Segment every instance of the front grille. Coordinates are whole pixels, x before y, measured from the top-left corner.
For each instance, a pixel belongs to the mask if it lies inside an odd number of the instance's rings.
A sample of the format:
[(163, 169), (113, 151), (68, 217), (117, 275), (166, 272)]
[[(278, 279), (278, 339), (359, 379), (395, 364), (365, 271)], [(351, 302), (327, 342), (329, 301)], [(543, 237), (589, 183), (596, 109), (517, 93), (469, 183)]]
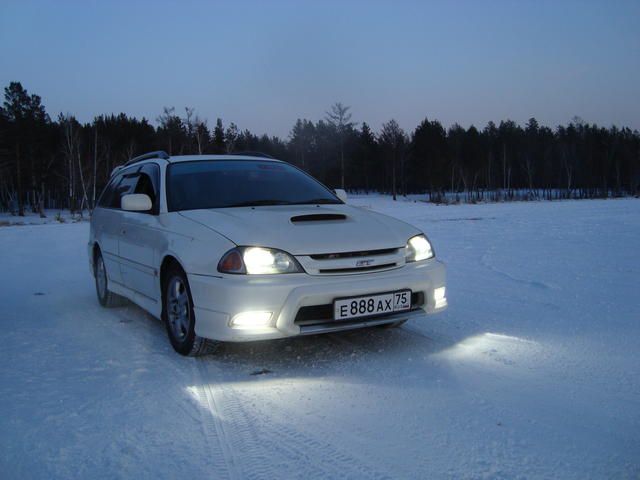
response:
[[(334, 312), (332, 303), (328, 304), (301, 307), (298, 311), (295, 318), (294, 323), (301, 326), (306, 325), (312, 325), (321, 324), (334, 321), (333, 316)], [(411, 310), (416, 310), (424, 305), (424, 292), (413, 292), (411, 296)], [(393, 315), (393, 312), (386, 315), (392, 315)], [(384, 317), (385, 315), (381, 315), (380, 317)]]
[(349, 252), (334, 253), (324, 254), (315, 254), (309, 255), (311, 259), (318, 260), (326, 260), (337, 259), (350, 258), (365, 257), (383, 255), (389, 255), (397, 252), (398, 248), (391, 248), (387, 249), (383, 249), (363, 251)]
[(307, 273), (311, 275), (345, 275), (370, 274), (389, 270), (402, 267), (405, 263), (404, 248), (395, 248), (373, 249), (345, 252), (323, 253), (317, 253), (298, 256), (297, 258)]
[(385, 269), (395, 267), (397, 263), (387, 263), (389, 264), (384, 264), (369, 266), (357, 267), (343, 268), (323, 269), (319, 269), (319, 273), (324, 274), (354, 273), (355, 272), (364, 272)]

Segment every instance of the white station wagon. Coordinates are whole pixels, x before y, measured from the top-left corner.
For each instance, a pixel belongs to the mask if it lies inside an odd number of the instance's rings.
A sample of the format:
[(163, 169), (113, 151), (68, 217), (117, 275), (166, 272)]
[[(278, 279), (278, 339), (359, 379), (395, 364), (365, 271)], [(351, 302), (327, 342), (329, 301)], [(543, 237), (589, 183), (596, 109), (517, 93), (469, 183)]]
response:
[(435, 258), (433, 247), (423, 232), (397, 219), (345, 204), (346, 193), (339, 189), (335, 193), (295, 166), (260, 155), (228, 155), (170, 156), (160, 151), (134, 158), (114, 171), (92, 215), (88, 253), (99, 302), (106, 307), (118, 305), (124, 296), (163, 321), (173, 348), (182, 355), (195, 355), (211, 351), (217, 341), (251, 341), (345, 330), (373, 326), (398, 326), (409, 318), (446, 309), (445, 266)]

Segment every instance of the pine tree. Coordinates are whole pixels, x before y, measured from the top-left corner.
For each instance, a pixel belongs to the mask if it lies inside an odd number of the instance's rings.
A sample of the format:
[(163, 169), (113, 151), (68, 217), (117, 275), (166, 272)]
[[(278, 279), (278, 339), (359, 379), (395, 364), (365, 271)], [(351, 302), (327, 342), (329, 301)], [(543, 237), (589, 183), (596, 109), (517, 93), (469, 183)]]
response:
[(227, 153), (226, 152), (225, 132), (221, 118), (218, 118), (213, 133), (213, 138), (212, 140), (214, 153), (219, 154)]

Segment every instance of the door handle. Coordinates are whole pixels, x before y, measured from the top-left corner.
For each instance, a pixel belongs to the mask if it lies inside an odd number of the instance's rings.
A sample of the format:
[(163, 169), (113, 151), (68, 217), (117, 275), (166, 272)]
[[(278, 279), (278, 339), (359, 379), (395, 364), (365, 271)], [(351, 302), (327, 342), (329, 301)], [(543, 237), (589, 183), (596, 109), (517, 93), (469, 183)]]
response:
[(122, 229), (120, 233), (122, 234), (120, 235), (124, 235), (122, 236), (126, 235), (126, 230), (124, 229)]

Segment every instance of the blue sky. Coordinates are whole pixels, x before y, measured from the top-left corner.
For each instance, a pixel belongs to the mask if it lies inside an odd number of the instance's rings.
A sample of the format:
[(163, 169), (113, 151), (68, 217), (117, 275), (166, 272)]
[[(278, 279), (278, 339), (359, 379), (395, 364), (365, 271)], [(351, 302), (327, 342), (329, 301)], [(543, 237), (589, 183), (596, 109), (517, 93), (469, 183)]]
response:
[(431, 2), (328, 1), (270, 2), (56, 1), (40, 2), (3, 0), (0, 6), (0, 83), (4, 88), (10, 80), (20, 80), (29, 91), (41, 95), (49, 113), (68, 112), (87, 122), (96, 114), (118, 112), (155, 119), (165, 106), (192, 107), (212, 125), (217, 117), (253, 131), (287, 136), (297, 117), (318, 120), (335, 100), (352, 106), (353, 120), (369, 122), (375, 129), (393, 117), (408, 131), (424, 118), (437, 118), (447, 126), (454, 122), (482, 127), (490, 120), (512, 119), (522, 124), (531, 116), (552, 127), (577, 117), (606, 126), (613, 124), (640, 129), (640, 1), (453, 1)]

